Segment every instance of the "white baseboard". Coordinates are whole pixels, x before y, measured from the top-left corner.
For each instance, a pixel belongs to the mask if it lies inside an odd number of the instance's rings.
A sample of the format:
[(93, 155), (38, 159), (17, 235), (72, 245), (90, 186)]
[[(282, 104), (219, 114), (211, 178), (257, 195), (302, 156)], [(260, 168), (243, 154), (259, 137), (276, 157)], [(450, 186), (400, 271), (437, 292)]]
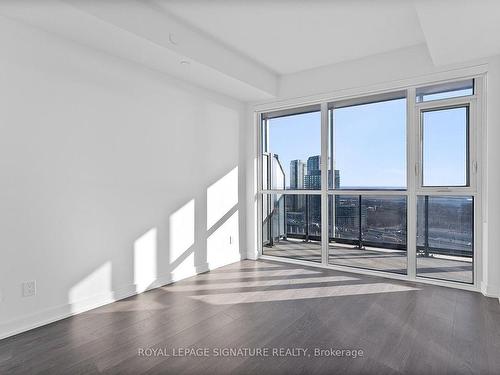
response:
[(122, 287), (113, 291), (93, 296), (77, 302), (65, 304), (22, 316), (4, 323), (0, 323), (0, 340), (24, 332), (88, 311), (132, 296), (156, 288), (221, 267), (241, 260), (240, 256), (233, 259), (229, 259), (225, 262), (220, 264), (210, 264), (206, 263), (194, 267), (188, 271), (180, 273), (173, 272), (171, 275), (159, 277), (155, 280), (146, 288), (139, 290), (135, 284)]
[(500, 287), (496, 286), (492, 286), (492, 285), (481, 282), (481, 290), (482, 294), (488, 297), (497, 298), (499, 299), (499, 303), (500, 301)]
[(235, 255), (230, 257), (229, 257), (222, 262), (223, 261), (212, 261), (206, 264), (207, 270), (198, 272), (199, 273), (206, 272), (206, 271), (215, 269), (232, 263), (238, 262), (247, 258), (242, 257), (239, 253)]
[(253, 260), (257, 260), (259, 257), (259, 253), (256, 251), (249, 251), (247, 254), (247, 259)]

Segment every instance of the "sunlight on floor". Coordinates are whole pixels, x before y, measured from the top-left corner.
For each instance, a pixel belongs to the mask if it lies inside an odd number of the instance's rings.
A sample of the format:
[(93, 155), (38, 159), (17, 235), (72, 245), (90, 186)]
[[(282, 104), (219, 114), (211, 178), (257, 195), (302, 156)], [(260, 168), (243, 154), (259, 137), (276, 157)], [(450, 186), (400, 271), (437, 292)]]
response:
[[(234, 272), (226, 272), (203, 274), (197, 276), (198, 280), (210, 279), (211, 280), (217, 280), (232, 279), (236, 277), (240, 279), (242, 278), (242, 274), (238, 270), (234, 270)], [(319, 270), (318, 271), (307, 269), (284, 269), (278, 271), (280, 277), (291, 277), (299, 275), (304, 275), (319, 274), (323, 273)], [(265, 277), (264, 270), (256, 268), (254, 272), (245, 272), (244, 277)], [(276, 273), (275, 269), (267, 271)], [(276, 275), (272, 276), (276, 278)]]
[(383, 282), (375, 282), (368, 284), (359, 284), (331, 286), (308, 288), (293, 288), (287, 289), (256, 291), (203, 295), (193, 295), (191, 298), (207, 303), (217, 305), (226, 304), (272, 302), (292, 300), (322, 298), (374, 294), (415, 291), (420, 289), (413, 287)]
[(293, 285), (297, 286), (315, 283), (326, 283), (352, 281), (359, 280), (358, 278), (343, 276), (326, 276), (322, 277), (311, 277), (299, 279), (291, 279), (287, 278), (275, 280), (256, 280), (242, 281), (220, 282), (211, 282), (215, 279), (211, 279), (209, 284), (203, 285), (202, 284), (186, 285), (186, 283), (181, 283), (178, 285), (173, 285), (168, 288), (169, 291), (180, 292), (224, 289), (228, 288), (249, 288), (264, 287), (288, 285)]

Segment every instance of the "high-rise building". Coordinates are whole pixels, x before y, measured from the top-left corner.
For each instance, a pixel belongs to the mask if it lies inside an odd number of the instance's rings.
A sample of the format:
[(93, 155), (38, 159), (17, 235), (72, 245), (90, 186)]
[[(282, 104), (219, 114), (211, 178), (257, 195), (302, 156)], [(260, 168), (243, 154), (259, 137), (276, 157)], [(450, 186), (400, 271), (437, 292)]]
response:
[(310, 156), (307, 161), (307, 169), (308, 173), (312, 171), (318, 171), (320, 170), (321, 160), (320, 154), (315, 156)]
[(307, 172), (304, 179), (304, 189), (310, 189), (317, 190), (321, 189), (321, 172), (320, 167), (321, 163), (319, 155), (308, 157), (307, 164)]
[[(319, 155), (309, 157), (307, 161), (307, 171), (304, 177), (304, 189), (321, 189), (321, 159)], [(329, 188), (333, 187), (336, 189), (340, 188), (340, 171), (336, 169), (332, 170), (328, 162), (329, 167), (328, 170), (328, 184)]]
[[(287, 233), (291, 235), (296, 235), (302, 233), (308, 233), (309, 236), (321, 236), (321, 201), (320, 196), (292, 195), (287, 197), (285, 205), (287, 214), (286, 220), (287, 224)], [(321, 158), (319, 154), (308, 158), (306, 163), (300, 160), (294, 160), (290, 162), (290, 189), (298, 189), (321, 190)], [(340, 174), (339, 170), (332, 170), (329, 163), (328, 174), (328, 187), (340, 188)]]
[[(287, 223), (287, 231), (290, 233), (298, 233), (303, 231), (304, 213), (305, 203), (306, 197), (301, 195), (292, 195), (287, 197), (286, 201)], [(290, 163), (290, 189), (304, 189), (304, 179), (306, 172), (306, 165), (304, 161), (300, 160), (292, 160)]]
[(300, 160), (292, 160), (290, 163), (290, 189), (304, 189), (304, 179), (306, 172), (306, 165), (304, 161)]
[[(334, 187), (335, 189), (339, 189), (340, 187), (340, 171), (337, 169), (336, 169), (332, 172), (334, 172)], [(331, 171), (329, 171), (329, 174), (331, 174)], [(330, 185), (331, 187), (331, 184)]]
[[(304, 185), (305, 189), (317, 190), (321, 189), (321, 172), (320, 168), (321, 164), (321, 159), (319, 155), (308, 157), (307, 164), (307, 171), (306, 175), (304, 179)], [(320, 235), (319, 229), (321, 226), (321, 199), (317, 196), (312, 197), (308, 197), (308, 219), (309, 231), (314, 228), (317, 228), (316, 233)]]

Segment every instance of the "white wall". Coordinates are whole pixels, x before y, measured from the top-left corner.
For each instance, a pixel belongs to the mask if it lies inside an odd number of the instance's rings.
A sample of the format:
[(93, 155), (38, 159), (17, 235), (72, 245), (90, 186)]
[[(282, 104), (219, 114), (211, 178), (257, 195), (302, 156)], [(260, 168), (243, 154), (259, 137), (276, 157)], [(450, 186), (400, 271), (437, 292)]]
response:
[(487, 199), (483, 221), (484, 221), (484, 257), (485, 261), (483, 266), (484, 278), (483, 292), (488, 295), (500, 297), (500, 146), (500, 56), (491, 59), (488, 66), (487, 89), (487, 135), (486, 133), (487, 168), (486, 179), (484, 187)]
[[(238, 202), (245, 194), (245, 165), (240, 163), (240, 127), (245, 118), (242, 103), (188, 85), (133, 64), (0, 17), (0, 184), (0, 338), (31, 327), (129, 295), (142, 290), (238, 260), (247, 255), (240, 243), (245, 241), (245, 207)], [(22, 282), (36, 279), (37, 296), (22, 298)]]
[[(485, 172), (484, 191), (485, 202), (483, 216), (483, 263), (482, 267), (483, 279), (478, 282), (485, 295), (500, 297), (500, 202), (499, 192), (500, 188), (500, 133), (500, 56), (480, 60), (451, 66), (435, 66), (425, 45), (416, 46), (353, 61), (346, 62), (281, 77), (279, 91), (280, 95), (275, 100), (257, 103), (248, 107), (247, 118), (250, 128), (254, 129), (254, 120), (252, 114), (254, 109), (285, 105), (332, 97), (399, 87), (420, 82), (445, 79), (451, 75), (459, 76), (464, 72), (474, 70), (486, 72), (487, 86), (486, 136), (483, 166)], [(256, 221), (256, 212), (255, 197), (256, 189), (254, 179), (256, 167), (254, 156), (256, 152), (255, 132), (253, 136), (248, 135), (247, 154), (247, 232), (248, 236), (247, 245), (248, 257), (257, 257), (256, 228), (250, 224)]]

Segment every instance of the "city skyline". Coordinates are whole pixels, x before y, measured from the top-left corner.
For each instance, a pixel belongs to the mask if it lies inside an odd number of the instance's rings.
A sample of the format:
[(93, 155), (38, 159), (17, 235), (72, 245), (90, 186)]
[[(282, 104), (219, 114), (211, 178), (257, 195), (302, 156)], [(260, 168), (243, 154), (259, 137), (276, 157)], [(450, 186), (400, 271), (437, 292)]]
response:
[[(290, 164), (289, 184), (285, 187), (292, 189), (321, 189), (321, 156), (319, 155), (308, 156), (307, 161), (301, 160), (292, 160)], [(333, 175), (331, 171), (330, 165), (328, 162), (328, 185), (331, 189), (333, 181), (337, 190), (340, 186), (340, 170), (334, 169)]]

